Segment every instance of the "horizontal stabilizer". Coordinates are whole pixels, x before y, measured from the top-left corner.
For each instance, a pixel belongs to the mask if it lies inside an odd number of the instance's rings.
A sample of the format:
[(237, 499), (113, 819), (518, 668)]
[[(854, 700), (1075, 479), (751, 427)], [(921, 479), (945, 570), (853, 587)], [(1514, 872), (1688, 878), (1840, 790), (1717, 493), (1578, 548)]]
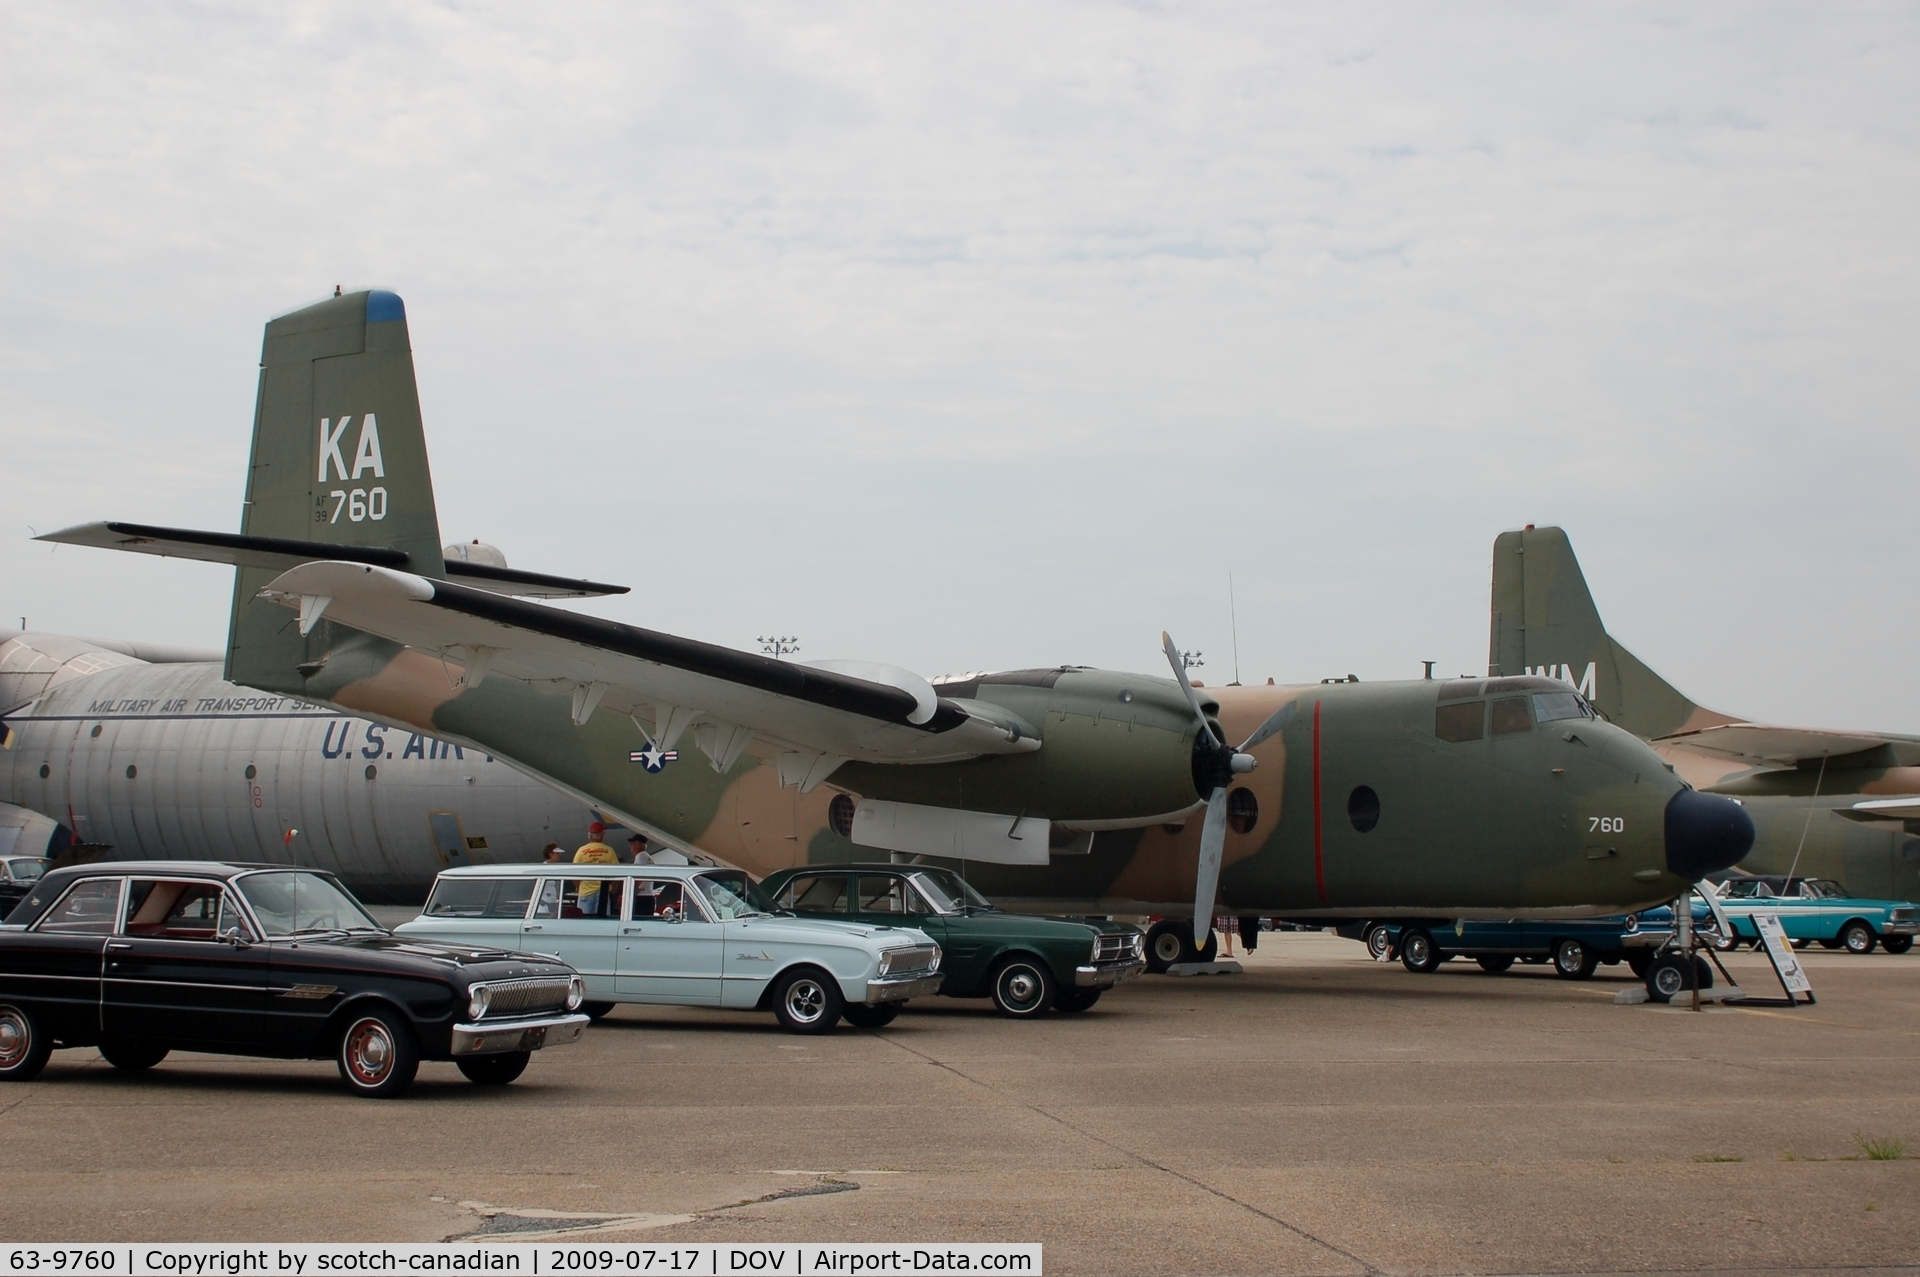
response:
[[(412, 566), (409, 553), (390, 547), (334, 544), (264, 536), (157, 527), (133, 523), (112, 521), (85, 524), (39, 536), (37, 540), (284, 571), (301, 563), (319, 560), (342, 561), (403, 569)], [(561, 577), (457, 560), (444, 560), (444, 571), (480, 589), (507, 595), (537, 597), (596, 597), (629, 592), (627, 587)]]
[(1880, 820), (1920, 820), (1920, 795), (1896, 798), (1856, 802), (1849, 809), (1841, 810), (1839, 814), (1859, 821)]
[(1654, 744), (1681, 747), (1758, 766), (1792, 766), (1825, 758), (1836, 759), (1891, 745), (1889, 738), (1877, 734), (1780, 727), (1738, 722), (1657, 737)]
[(938, 700), (926, 715), (924, 685), (906, 687), (906, 672), (873, 667), (887, 682), (752, 654), (484, 592), (465, 585), (363, 564), (336, 561), (306, 563), (282, 574), (262, 591), (263, 596), (317, 617), (435, 654), (469, 668), (483, 667), (486, 679), (512, 679), (572, 695), (574, 722), (584, 724), (599, 710), (645, 719), (664, 735), (668, 724), (718, 723), (748, 730), (770, 750), (879, 763), (946, 761), (1038, 749), (1041, 743), (949, 700)]

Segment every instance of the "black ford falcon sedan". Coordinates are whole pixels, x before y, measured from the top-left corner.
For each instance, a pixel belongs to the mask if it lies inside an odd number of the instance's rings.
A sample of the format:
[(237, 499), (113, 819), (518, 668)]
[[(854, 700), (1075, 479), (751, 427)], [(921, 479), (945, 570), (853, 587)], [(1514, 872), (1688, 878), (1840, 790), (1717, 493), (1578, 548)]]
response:
[(130, 1071), (152, 1068), (174, 1049), (280, 1058), (334, 1058), (349, 1090), (368, 1097), (398, 1096), (411, 1084), (421, 1060), (451, 1060), (475, 1084), (505, 1085), (521, 1075), (534, 1049), (576, 1042), (589, 1020), (579, 1009), (585, 985), (569, 966), (531, 954), (401, 940), (380, 927), (330, 874), (282, 866), (159, 861), (102, 863), (47, 872), (0, 926), (0, 1081), (32, 1079), (56, 1048), (95, 1047), (112, 1066)]

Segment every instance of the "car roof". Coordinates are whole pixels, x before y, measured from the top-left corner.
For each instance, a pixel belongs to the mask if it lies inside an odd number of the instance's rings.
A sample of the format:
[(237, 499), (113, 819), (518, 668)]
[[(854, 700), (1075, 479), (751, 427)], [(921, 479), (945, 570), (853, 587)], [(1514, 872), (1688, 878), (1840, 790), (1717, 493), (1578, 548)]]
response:
[(63, 866), (49, 872), (46, 877), (67, 876), (186, 875), (229, 879), (243, 874), (266, 870), (301, 871), (328, 875), (329, 871), (298, 865), (276, 864), (265, 862), (228, 862), (185, 860), (104, 860), (84, 864)]
[(722, 867), (699, 865), (635, 865), (630, 863), (598, 864), (564, 861), (555, 863), (537, 862), (460, 866), (441, 870), (437, 877), (442, 879), (487, 878), (534, 876), (590, 877), (596, 879), (620, 877), (685, 878)]

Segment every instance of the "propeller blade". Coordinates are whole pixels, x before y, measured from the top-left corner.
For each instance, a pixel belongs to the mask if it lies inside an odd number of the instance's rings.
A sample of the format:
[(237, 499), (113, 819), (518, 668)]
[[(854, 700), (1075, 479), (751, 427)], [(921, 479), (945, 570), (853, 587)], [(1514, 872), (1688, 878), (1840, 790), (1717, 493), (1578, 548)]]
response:
[(1199, 698), (1188, 680), (1183, 662), (1175, 645), (1168, 632), (1162, 631), (1163, 650), (1173, 671), (1175, 677), (1194, 713), (1202, 734), (1209, 734), (1206, 717)]
[(1298, 702), (1291, 702), (1274, 713), (1250, 736), (1238, 748), (1238, 752), (1247, 752), (1273, 735), (1283, 730), (1294, 719), (1298, 706)]
[(1196, 885), (1193, 939), (1196, 949), (1204, 948), (1206, 938), (1212, 927), (1218, 880), (1222, 864), (1227, 815), (1227, 788), (1220, 787), (1213, 790), (1208, 800), (1202, 831)]

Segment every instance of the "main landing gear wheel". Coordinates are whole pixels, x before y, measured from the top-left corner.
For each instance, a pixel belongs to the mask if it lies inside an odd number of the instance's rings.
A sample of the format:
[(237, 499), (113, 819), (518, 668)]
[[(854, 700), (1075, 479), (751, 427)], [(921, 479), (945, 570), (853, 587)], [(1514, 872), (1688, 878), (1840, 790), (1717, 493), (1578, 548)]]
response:
[(419, 1062), (419, 1053), (410, 1029), (395, 1012), (383, 1010), (363, 1014), (351, 1020), (341, 1038), (336, 1061), (342, 1078), (353, 1093), (370, 1098), (394, 1098), (404, 1093), (415, 1078)]
[(35, 1017), (23, 1009), (10, 1005), (0, 1005), (0, 1081), (29, 1081), (40, 1073), (50, 1057), (53, 1042), (43, 1033)]
[(1878, 943), (1878, 938), (1870, 925), (1863, 921), (1855, 920), (1850, 922), (1841, 930), (1840, 943), (1850, 953), (1862, 955), (1871, 953)]
[(1880, 945), (1888, 954), (1905, 954), (1913, 948), (1914, 937), (1905, 935), (1895, 936), (1883, 936), (1879, 938)]
[(1062, 990), (1055, 1000), (1055, 1008), (1061, 1012), (1072, 1013), (1084, 1012), (1092, 1008), (1099, 1000), (1102, 990), (1096, 988), (1088, 989), (1076, 989)]
[(596, 1001), (590, 1001), (582, 1004), (581, 1009), (589, 1018), (590, 1022), (598, 1022), (610, 1013), (614, 1008), (616, 1004), (612, 1002)]
[(1593, 975), (1599, 964), (1599, 956), (1581, 940), (1567, 938), (1558, 942), (1554, 948), (1553, 961), (1556, 975), (1566, 979), (1587, 980)]
[(1445, 959), (1429, 933), (1421, 928), (1403, 931), (1401, 938), (1401, 962), (1409, 972), (1424, 974), (1436, 971)]
[(1649, 1000), (1666, 1003), (1679, 996), (1689, 993), (1694, 988), (1707, 989), (1713, 986), (1712, 969), (1705, 960), (1675, 952), (1665, 952), (1651, 959), (1645, 979)]
[(1485, 955), (1477, 958), (1478, 964), (1485, 973), (1495, 975), (1506, 972), (1514, 963), (1514, 957), (1510, 955)]
[(1204, 948), (1196, 948), (1191, 939), (1192, 920), (1164, 919), (1150, 928), (1146, 938), (1147, 960), (1149, 970), (1155, 973), (1164, 973), (1169, 966), (1179, 963), (1213, 962), (1218, 951), (1217, 935), (1209, 932)]
[(524, 1072), (530, 1061), (531, 1052), (507, 1052), (496, 1054), (463, 1057), (456, 1062), (459, 1070), (470, 1081), (481, 1086), (504, 1086), (513, 1082)]
[(1056, 993), (1053, 977), (1044, 962), (1020, 954), (1004, 959), (991, 975), (991, 996), (997, 1011), (1010, 1017), (1022, 1019), (1038, 1018), (1052, 1008)]
[(115, 1069), (125, 1071), (142, 1071), (152, 1068), (166, 1058), (169, 1053), (168, 1047), (119, 1042), (103, 1042), (97, 1047), (101, 1055)]
[(837, 981), (815, 968), (801, 968), (787, 974), (776, 988), (773, 1003), (776, 1017), (783, 1028), (795, 1034), (820, 1034), (828, 1032), (839, 1022), (845, 1010), (845, 1002)]
[(850, 1004), (844, 1010), (844, 1018), (856, 1028), (879, 1029), (891, 1024), (898, 1016), (903, 1004), (898, 1001), (876, 1005)]

